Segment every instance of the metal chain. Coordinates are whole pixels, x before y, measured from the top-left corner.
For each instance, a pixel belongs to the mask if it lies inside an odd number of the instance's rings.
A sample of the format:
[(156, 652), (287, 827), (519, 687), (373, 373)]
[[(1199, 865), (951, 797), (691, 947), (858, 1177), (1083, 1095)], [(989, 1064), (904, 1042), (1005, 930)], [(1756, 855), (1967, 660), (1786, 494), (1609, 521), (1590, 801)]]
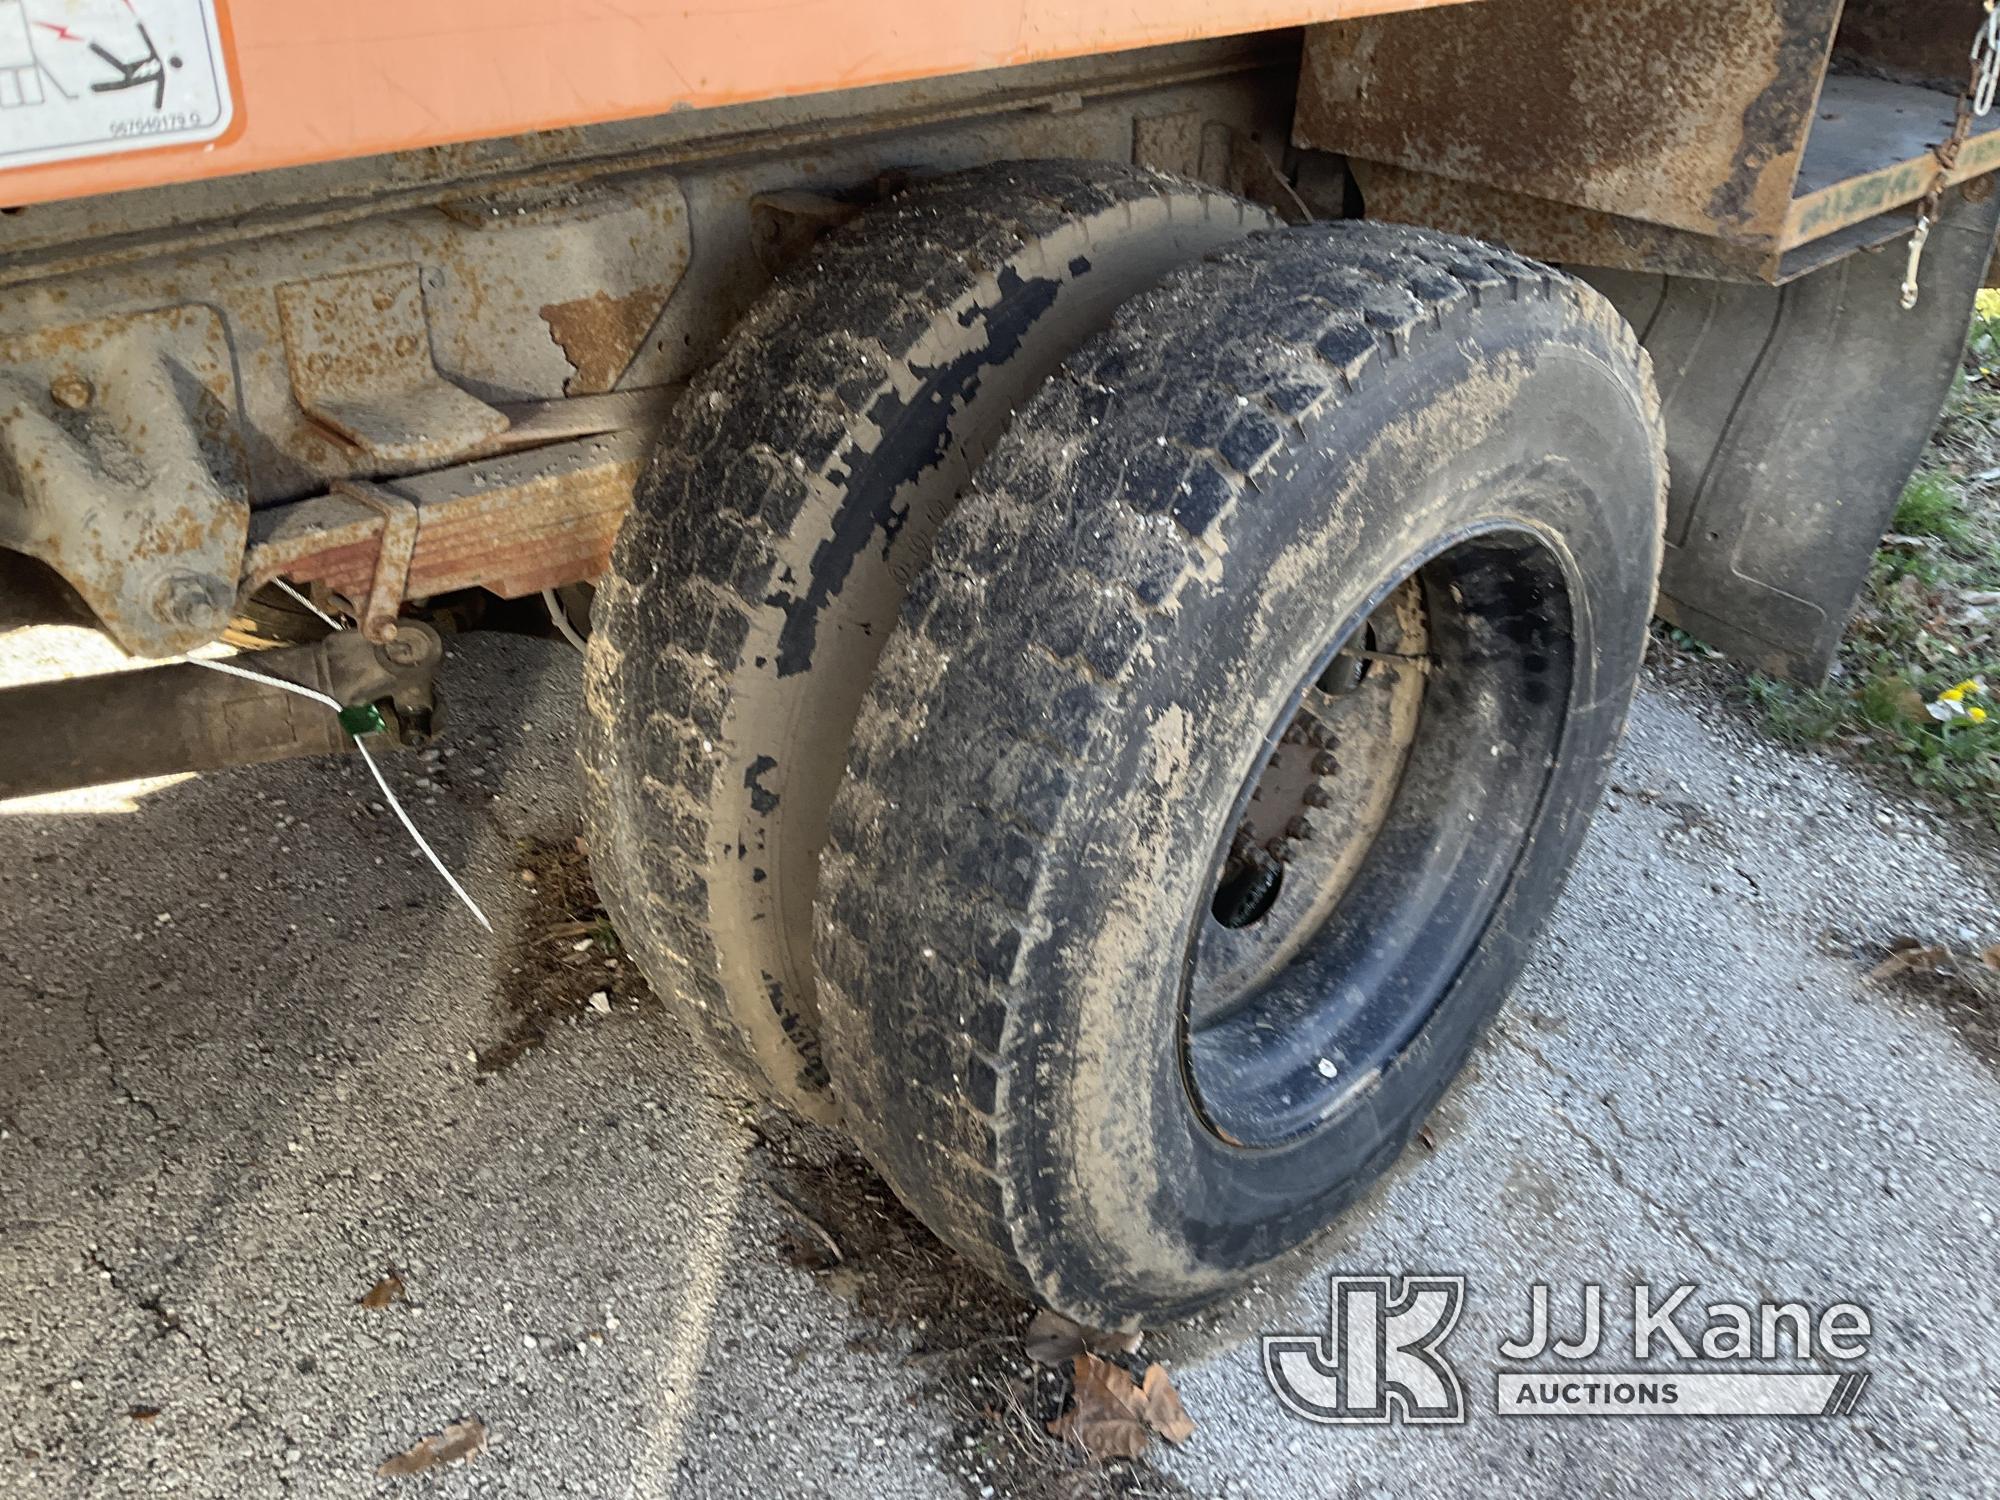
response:
[(1974, 114), (1983, 119), (1994, 106), (1996, 93), (2000, 88), (2000, 7), (1996, 7), (1996, 0), (1985, 0), (1986, 18), (1975, 40), (1972, 53)]
[(1920, 297), (1918, 271), (1944, 193), (1975, 118), (1983, 118), (1992, 110), (2000, 85), (2000, 0), (1984, 0), (1984, 16), (1971, 48), (1969, 82), (1957, 105), (1954, 127), (1946, 140), (1932, 149), (1939, 168), (1918, 208), (1916, 227), (1910, 239), (1909, 254), (1900, 302), (1905, 310), (1915, 309)]

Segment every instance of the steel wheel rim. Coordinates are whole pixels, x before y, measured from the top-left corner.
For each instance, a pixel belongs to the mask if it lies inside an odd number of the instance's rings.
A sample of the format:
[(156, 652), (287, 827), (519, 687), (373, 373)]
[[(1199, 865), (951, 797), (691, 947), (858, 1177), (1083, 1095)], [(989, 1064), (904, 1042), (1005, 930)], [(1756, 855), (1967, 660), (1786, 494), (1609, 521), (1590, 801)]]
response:
[[(1400, 567), (1332, 632), (1268, 729), (1209, 859), (1203, 904), (1190, 923), (1182, 977), (1181, 1042), (1189, 1098), (1211, 1132), (1233, 1146), (1276, 1147), (1310, 1134), (1356, 1104), (1416, 1039), (1505, 898), (1513, 867), (1527, 846), (1558, 749), (1576, 669), (1569, 569), (1540, 532), (1496, 522), (1454, 533)], [(1325, 746), (1307, 742), (1305, 750), (1332, 755), (1319, 785), (1328, 805), (1305, 808), (1306, 823), (1274, 897), (1251, 920), (1227, 924), (1255, 908), (1224, 900), (1241, 871), (1244, 828), (1268, 837), (1285, 810), (1253, 815), (1277, 775), (1282, 799), (1298, 784), (1286, 755), (1302, 711), (1325, 722), (1328, 673), (1363, 660), (1387, 709), (1368, 726), (1363, 693), (1350, 693)], [(1367, 755), (1356, 756), (1340, 731), (1361, 723), (1372, 737)]]

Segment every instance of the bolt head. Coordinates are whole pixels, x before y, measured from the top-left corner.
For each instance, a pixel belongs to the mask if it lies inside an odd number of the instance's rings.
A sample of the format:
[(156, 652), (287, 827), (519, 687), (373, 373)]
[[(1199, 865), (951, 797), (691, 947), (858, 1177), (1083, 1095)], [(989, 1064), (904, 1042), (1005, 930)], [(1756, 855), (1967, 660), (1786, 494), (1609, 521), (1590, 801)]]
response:
[(189, 571), (176, 571), (161, 581), (154, 594), (152, 607), (159, 617), (178, 627), (191, 631), (218, 634), (227, 623), (234, 598), (234, 591), (225, 580), (211, 575)]
[(410, 632), (399, 632), (382, 643), (380, 647), (384, 659), (394, 665), (403, 666), (413, 665), (420, 661), (424, 654), (423, 642)]

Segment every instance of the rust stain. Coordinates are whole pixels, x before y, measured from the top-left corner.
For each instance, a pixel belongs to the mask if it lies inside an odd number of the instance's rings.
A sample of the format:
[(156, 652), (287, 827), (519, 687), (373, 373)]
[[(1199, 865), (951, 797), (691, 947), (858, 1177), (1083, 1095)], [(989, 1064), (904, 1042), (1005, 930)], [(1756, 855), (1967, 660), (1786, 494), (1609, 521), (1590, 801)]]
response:
[(1717, 185), (1706, 207), (1722, 233), (1768, 227), (1789, 201), (1794, 175), (1810, 127), (1817, 86), (1831, 41), (1831, 23), (1839, 18), (1837, 8), (1829, 15), (1822, 0), (1791, 0), (1780, 8), (1780, 23), (1766, 83), (1745, 106), (1736, 135), (1736, 146), (1728, 177)]
[(1834, 0), (1634, 0), (1615, 8), (1574, 4), (1572, 0), (1510, 0), (1505, 4), (1413, 12), (1370, 21), (1308, 27), (1295, 135), (1300, 143), (1468, 183), (1686, 230), (1748, 241), (1773, 238), (1780, 229), (1839, 7)]
[(575, 396), (608, 393), (635, 356), (664, 306), (671, 287), (653, 282), (615, 299), (601, 290), (585, 298), (541, 306), (538, 312), (575, 372), (565, 384), (565, 394)]
[(1770, 280), (1779, 274), (1779, 247), (1776, 241), (1727, 239), (1369, 161), (1351, 160), (1350, 167), (1374, 218), (1416, 224), (1503, 244), (1519, 252), (1554, 262), (1732, 280)]
[[(233, 420), (234, 394), (223, 327), (213, 309), (191, 305), (95, 319), (0, 340), (0, 368), (16, 375), (0, 404), (0, 456), (15, 471), (17, 524), (9, 545), (39, 558), (71, 583), (114, 639), (136, 656), (174, 655), (213, 637), (219, 595), (236, 572), (247, 530), (246, 456)], [(191, 376), (204, 399), (188, 410), (177, 382)], [(81, 424), (63, 422), (64, 413), (89, 411), (92, 419)]]
[(441, 485), (437, 474), (411, 484), (436, 486), (415, 498), (417, 525), (404, 569), (386, 592), (380, 582), (384, 516), (355, 501), (351, 486), (330, 496), (264, 511), (260, 520), (268, 533), (250, 549), (245, 576), (252, 587), (280, 574), (298, 583), (321, 582), (359, 607), (391, 610), (403, 600), (480, 586), (508, 599), (602, 575), (643, 464), (644, 441), (622, 433), (617, 441), (597, 445), (567, 444), (544, 450), (488, 485), (478, 464), (447, 472), (455, 482)]

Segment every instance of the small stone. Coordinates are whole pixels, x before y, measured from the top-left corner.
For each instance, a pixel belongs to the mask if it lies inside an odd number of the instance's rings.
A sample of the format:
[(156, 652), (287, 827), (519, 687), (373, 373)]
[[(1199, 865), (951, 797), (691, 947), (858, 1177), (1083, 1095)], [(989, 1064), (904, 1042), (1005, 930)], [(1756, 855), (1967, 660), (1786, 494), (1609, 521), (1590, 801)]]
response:
[(76, 375), (64, 375), (56, 378), (50, 385), (50, 396), (56, 405), (67, 410), (79, 410), (91, 406), (95, 394), (93, 384), (88, 380)]
[(588, 1004), (593, 1011), (602, 1014), (608, 1014), (611, 1009), (611, 1001), (607, 992), (601, 990), (592, 993), (589, 997)]

